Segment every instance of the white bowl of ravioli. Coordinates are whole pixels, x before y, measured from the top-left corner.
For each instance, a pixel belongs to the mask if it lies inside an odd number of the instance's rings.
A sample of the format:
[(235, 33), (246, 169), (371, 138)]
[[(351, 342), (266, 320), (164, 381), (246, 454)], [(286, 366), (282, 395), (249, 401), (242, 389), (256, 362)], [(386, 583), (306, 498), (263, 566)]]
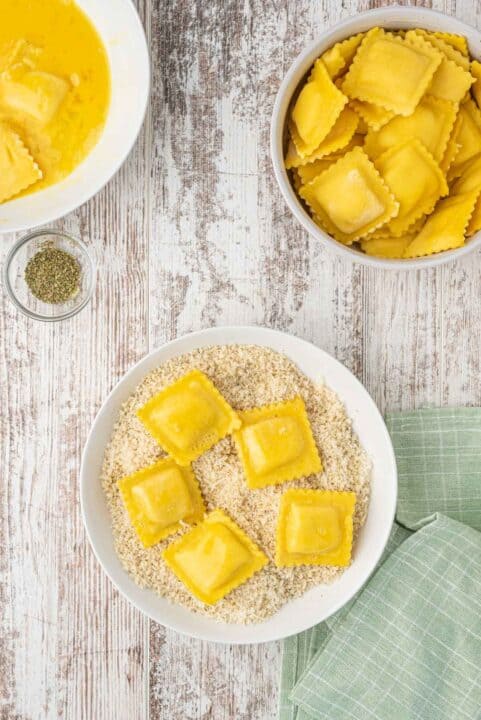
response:
[[(182, 633), (210, 641), (244, 644), (275, 640), (300, 632), (331, 616), (355, 595), (376, 567), (388, 539), (394, 516), (397, 493), (396, 465), (390, 438), (377, 408), (358, 380), (342, 365), (314, 345), (281, 332), (254, 327), (214, 328), (184, 336), (150, 353), (121, 380), (104, 403), (94, 423), (83, 453), (81, 472), (81, 501), (84, 522), (92, 548), (106, 573), (127, 599), (153, 620)], [(320, 473), (281, 484), (253, 488), (239, 458), (241, 452), (229, 434), (191, 464), (186, 481), (199, 501), (202, 493), (207, 521), (225, 522), (251, 556), (252, 566), (239, 586), (211, 604), (200, 602), (164, 561), (164, 551), (198, 532), (205, 522), (197, 518), (195, 524), (144, 548), (118, 491), (125, 476), (134, 477), (138, 470), (159, 461), (159, 447), (136, 416), (137, 410), (176, 379), (193, 369), (203, 371), (235, 411), (282, 401), (287, 412), (298, 411), (294, 395), (302, 396), (324, 469)], [(352, 559), (345, 567), (276, 567), (276, 531), (283, 496), (293, 490), (314, 489), (339, 492), (352, 504), (352, 492), (356, 494)], [(215, 569), (235, 576), (239, 570), (232, 557)], [(160, 461), (171, 468), (173, 456)]]
[(48, 223), (76, 209), (99, 191), (117, 171), (133, 147), (144, 119), (150, 88), (150, 66), (145, 36), (140, 20), (131, 0), (78, 0), (66, 3), (62, 0), (6, 0), (2, 5), (2, 24), (0, 28), (0, 233), (14, 232)]
[[(458, 258), (480, 246), (481, 204), (479, 198), (481, 157), (480, 66), (475, 64), (481, 59), (481, 35), (478, 30), (450, 16), (424, 8), (406, 7), (386, 7), (368, 11), (349, 18), (329, 29), (296, 58), (281, 85), (274, 106), (271, 128), (271, 153), (277, 181), (290, 210), (307, 231), (326, 247), (357, 262), (376, 267), (403, 269), (430, 267)], [(354, 73), (346, 84), (352, 64), (352, 56), (343, 70), (336, 45), (361, 33), (365, 35), (374, 29), (409, 33), (408, 41), (414, 44), (420, 41), (412, 35), (419, 30), (439, 33), (438, 62), (418, 83), (419, 98), (409, 107), (386, 108), (371, 102), (367, 110), (374, 111), (369, 126), (361, 116), (366, 111), (367, 95), (351, 82), (360, 76)], [(315, 63), (326, 51), (330, 51), (326, 68), (337, 91), (344, 91), (349, 97), (334, 126), (316, 150), (293, 141), (292, 111)], [(423, 127), (409, 138), (403, 118), (414, 114), (436, 119), (438, 127)], [(419, 215), (412, 214), (410, 223), (403, 190), (410, 185), (424, 202)], [(363, 198), (343, 182), (349, 170), (367, 180)], [(452, 71), (461, 100), (454, 94), (448, 102), (446, 95), (445, 75)], [(355, 162), (356, 167), (332, 167), (345, 153), (353, 153), (347, 162)], [(350, 140), (341, 148), (324, 146), (326, 140), (342, 146), (342, 132), (350, 133)], [(397, 194), (403, 164), (411, 169), (408, 183), (401, 182)], [(391, 72), (392, 64), (384, 62), (379, 77)], [(302, 148), (303, 158), (293, 156), (289, 146)], [(311, 183), (315, 184), (317, 197), (312, 200), (312, 189), (304, 190)], [(328, 170), (331, 174), (318, 181), (316, 175)], [(457, 151), (462, 174), (455, 168)], [(444, 55), (448, 39), (454, 43)], [(375, 138), (368, 144), (366, 132)], [(444, 230), (447, 226), (451, 235), (446, 239)], [(383, 219), (378, 208), (390, 216)], [(315, 158), (315, 163), (306, 162), (306, 157)], [(450, 101), (456, 108), (451, 116)], [(429, 218), (439, 210), (438, 219)], [(304, 165), (299, 175), (299, 161)], [(384, 185), (377, 184), (380, 175)], [(413, 169), (419, 157), (421, 163)], [(361, 221), (366, 223), (359, 232)], [(446, 116), (445, 124), (439, 119)], [(426, 237), (430, 254), (426, 250)]]

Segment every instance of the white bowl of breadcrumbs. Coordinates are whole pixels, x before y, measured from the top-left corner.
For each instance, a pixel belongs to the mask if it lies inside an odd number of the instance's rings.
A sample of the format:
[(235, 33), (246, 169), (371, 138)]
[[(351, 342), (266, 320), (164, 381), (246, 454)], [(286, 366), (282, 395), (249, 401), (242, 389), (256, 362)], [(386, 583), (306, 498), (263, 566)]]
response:
[[(366, 390), (346, 368), (316, 346), (281, 332), (254, 327), (238, 328), (214, 328), (179, 338), (155, 351), (138, 363), (115, 387), (98, 414), (85, 447), (81, 471), (81, 496), (83, 517), (91, 544), (101, 565), (119, 590), (140, 610), (162, 625), (198, 638), (227, 643), (258, 643), (282, 638), (301, 631), (329, 617), (353, 597), (374, 570), (387, 541), (392, 526), (397, 494), (397, 475), (392, 445), (382, 418)], [(267, 554), (270, 563), (243, 584), (214, 605), (205, 605), (193, 597), (162, 560), (162, 551), (177, 536), (172, 536), (150, 548), (144, 548), (131, 525), (118, 490), (117, 481), (166, 455), (136, 417), (136, 410), (161, 389), (195, 367), (205, 372), (235, 410), (285, 401), (299, 394), (304, 400), (314, 437), (325, 467), (321, 474), (253, 491), (247, 487), (232, 437), (225, 438), (192, 464), (208, 511), (220, 506)], [(355, 491), (356, 499), (352, 564), (346, 568), (319, 566), (276, 567), (274, 563), (276, 528), (280, 496), (289, 487)]]

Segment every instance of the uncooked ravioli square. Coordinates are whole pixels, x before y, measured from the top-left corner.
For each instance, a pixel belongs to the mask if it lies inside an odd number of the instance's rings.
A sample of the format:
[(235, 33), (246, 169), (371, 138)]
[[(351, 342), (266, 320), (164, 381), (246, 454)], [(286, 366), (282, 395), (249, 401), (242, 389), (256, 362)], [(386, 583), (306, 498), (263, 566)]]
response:
[(430, 83), (436, 70), (441, 62), (442, 56), (436, 49), (420, 37), (412, 40), (407, 40), (383, 31), (379, 28), (373, 28), (363, 41), (358, 51), (342, 86), (343, 92), (350, 97), (376, 104), (401, 115), (410, 115), (413, 111)]
[(397, 214), (399, 206), (375, 167), (361, 148), (356, 147), (312, 181), (300, 189), (301, 196), (326, 226), (330, 233), (340, 241), (349, 244), (383, 224)]

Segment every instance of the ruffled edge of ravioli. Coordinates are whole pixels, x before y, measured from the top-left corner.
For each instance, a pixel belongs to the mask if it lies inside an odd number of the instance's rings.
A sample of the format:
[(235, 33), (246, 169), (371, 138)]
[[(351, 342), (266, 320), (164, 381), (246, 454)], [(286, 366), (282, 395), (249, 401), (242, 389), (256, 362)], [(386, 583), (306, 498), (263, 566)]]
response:
[[(218, 507), (205, 516), (202, 522), (191, 528), (178, 539), (170, 543), (162, 552), (162, 557), (168, 567), (191, 594), (205, 604), (213, 605), (227, 595), (233, 590), (243, 584), (268, 564), (269, 559), (253, 539), (225, 512)], [(234, 576), (229, 579), (218, 587), (206, 592), (197, 586), (190, 576), (177, 562), (177, 553), (200, 537), (210, 524), (220, 524), (227, 528), (238, 542), (246, 549), (250, 556), (249, 562), (239, 567)]]
[(18, 194), (27, 189), (43, 178), (43, 173), (19, 135), (8, 127), (0, 125), (0, 144), (2, 143), (14, 153), (14, 158), (19, 160), (23, 166), (23, 179), (16, 179), (16, 184), (10, 185), (11, 190), (6, 190), (2, 195), (0, 191), (0, 204), (15, 198)]
[(475, 204), (475, 206), (467, 227), (466, 234), (467, 237), (470, 237), (480, 230), (481, 230), (481, 196), (478, 195), (478, 198)]
[(439, 163), (439, 167), (447, 179), (449, 170), (454, 162), (459, 151), (460, 147), (457, 142), (462, 120), (458, 113), (457, 115), (449, 137), (447, 143), (444, 153)]
[(355, 133), (359, 122), (359, 118), (354, 111), (347, 107), (344, 107), (331, 130), (324, 140), (321, 143), (309, 156), (301, 157), (298, 152), (293, 138), (290, 139), (285, 159), (285, 165), (286, 169), (290, 169), (302, 166), (323, 158), (336, 152), (344, 148), (348, 145)]
[[(342, 156), (326, 170), (307, 184), (302, 187), (299, 194), (311, 211), (314, 221), (326, 232), (335, 239), (345, 245), (349, 245), (384, 225), (398, 212), (399, 204), (371, 160), (361, 147), (356, 147), (351, 151)], [(344, 233), (334, 224), (321, 207), (317, 208), (312, 205), (312, 199), (309, 192), (310, 188), (319, 178), (335, 171), (337, 165), (359, 157), (359, 163), (363, 164), (366, 170), (377, 184), (385, 204), (384, 212), (365, 226), (349, 234)]]
[[(368, 102), (394, 112), (396, 115), (407, 116), (412, 113), (427, 90), (436, 70), (442, 61), (442, 53), (420, 36), (412, 37), (409, 40), (385, 31), (381, 28), (375, 27), (368, 32), (360, 45), (342, 85), (342, 91), (350, 98)], [(396, 100), (386, 98), (382, 100), (364, 93), (356, 86), (358, 82), (356, 76), (363, 59), (363, 53), (369, 46), (374, 44), (381, 39), (416, 50), (425, 57), (431, 57), (430, 66), (426, 68), (423, 79), (417, 85), (410, 100), (402, 102), (400, 98)]]
[(471, 88), (471, 91), (477, 104), (478, 108), (481, 107), (481, 63), (477, 60), (472, 60), (470, 66), (470, 72), (473, 77), (475, 81)]
[[(421, 257), (462, 247), (465, 243), (465, 233), (474, 210), (475, 205), (479, 195), (479, 189), (458, 195), (451, 196), (441, 201), (437, 209), (428, 219), (420, 232), (406, 250), (404, 254), (405, 258)], [(459, 224), (449, 233), (442, 234), (437, 226), (440, 213), (446, 210), (446, 206), (450, 210), (453, 206), (455, 218)], [(443, 230), (446, 230), (446, 222), (443, 222)]]
[[(431, 214), (440, 198), (448, 195), (449, 189), (445, 177), (438, 164), (424, 145), (417, 138), (413, 138), (405, 142), (392, 147), (379, 156), (374, 163), (387, 185), (389, 186), (388, 182), (384, 177), (382, 170), (379, 166), (382, 162), (396, 155), (407, 146), (413, 147), (418, 156), (432, 172), (437, 181), (439, 193), (433, 197), (426, 196), (426, 200), (424, 204), (420, 204), (417, 209), (414, 209), (403, 218), (395, 217), (390, 220), (386, 226), (393, 237), (399, 237), (407, 233), (412, 226), (422, 217)], [(392, 194), (396, 197), (395, 189), (391, 188)]]
[(395, 113), (380, 106), (369, 102), (356, 99), (351, 99), (349, 105), (360, 117), (366, 124), (369, 128), (375, 131), (380, 129), (392, 119), (395, 115)]
[[(389, 223), (384, 224), (362, 239), (367, 241), (372, 240), (396, 239), (389, 229)], [(401, 237), (408, 235), (412, 236), (412, 240), (420, 232), (426, 221), (426, 216), (422, 215), (410, 225), (405, 230)]]
[[(294, 104), (290, 110), (288, 124), (290, 134), (296, 148), (298, 155), (302, 158), (310, 156), (327, 137), (333, 128), (343, 109), (349, 100), (338, 87), (333, 82), (322, 60), (319, 57), (315, 62), (312, 70), (307, 82), (303, 84)], [(309, 85), (315, 85), (321, 98), (326, 94), (330, 95), (330, 104), (328, 101), (328, 107), (323, 108), (325, 115), (328, 115), (329, 119), (327, 132), (323, 127), (324, 134), (321, 133), (316, 143), (305, 141), (298, 129), (294, 116), (300, 97)]]
[[(238, 412), (243, 425), (233, 433), (233, 439), (238, 451), (246, 482), (249, 488), (254, 489), (264, 488), (268, 486), (280, 484), (323, 472), (323, 463), (313, 435), (312, 429), (303, 398), (296, 395), (293, 399), (251, 408)], [(262, 420), (278, 419), (282, 418), (295, 418), (298, 428), (302, 432), (304, 443), (301, 455), (281, 467), (269, 470), (263, 474), (259, 474), (253, 466), (248, 448), (245, 441), (244, 431), (251, 426)]]
[[(425, 95), (421, 100), (416, 109), (423, 103), (432, 107), (438, 110), (437, 115), (442, 114), (444, 122), (442, 130), (441, 139), (437, 146), (437, 153), (432, 153), (435, 160), (439, 162), (443, 157), (456, 120), (458, 116), (458, 105), (447, 100), (428, 95)], [(375, 159), (388, 149), (392, 144), (385, 148), (379, 148), (376, 135), (381, 132), (390, 124), (388, 123), (377, 131), (369, 130), (366, 136), (365, 144), (365, 148), (368, 155)], [(398, 120), (405, 120), (404, 116), (396, 115), (390, 122), (395, 122)]]
[(360, 242), (360, 246), (364, 253), (371, 256), (394, 259), (403, 259), (405, 251), (415, 237), (415, 234), (408, 234), (401, 237), (394, 237), (374, 238), (372, 239), (368, 236)]
[(447, 42), (436, 34), (421, 28), (415, 28), (412, 32), (423, 38), (433, 46), (437, 50), (449, 59), (453, 61), (465, 70), (469, 70), (469, 64), (470, 66), (469, 58), (465, 56), (451, 44)]
[[(353, 518), (355, 510), (357, 497), (355, 492), (343, 490), (335, 490), (296, 488), (289, 488), (283, 494), (280, 501), (276, 534), (276, 540), (275, 563), (277, 567), (292, 567), (304, 565), (325, 565), (346, 566), (350, 564), (352, 557), (353, 529)], [(337, 548), (321, 552), (303, 553), (289, 552), (287, 545), (287, 537), (286, 533), (289, 514), (292, 506), (297, 500), (306, 505), (325, 507), (326, 502), (335, 507), (340, 516), (342, 531), (340, 544)]]
[(334, 153), (333, 155), (330, 155), (302, 166), (296, 169), (300, 182), (300, 186), (307, 184), (313, 180), (319, 175), (326, 170), (333, 164), (339, 160), (341, 156)]
[(469, 50), (466, 38), (465, 36), (439, 31), (435, 31), (434, 33), (430, 33), (435, 37), (442, 40), (446, 43), (450, 45), (464, 56), (469, 58)]
[(433, 79), (428, 89), (430, 95), (456, 103), (460, 103), (469, 91), (475, 80), (473, 76), (454, 61), (444, 57), (434, 75)]
[[(475, 102), (469, 98), (459, 106), (458, 118), (460, 118), (460, 124), (458, 129), (457, 140), (462, 141), (464, 126), (466, 120), (477, 133), (477, 142), (472, 153), (463, 160), (459, 159), (459, 153), (466, 147), (461, 143), (454, 162), (450, 166), (448, 174), (448, 183), (462, 176), (466, 168), (471, 162), (481, 151), (481, 112)], [(469, 139), (473, 140), (474, 136), (472, 133)]]
[(336, 43), (325, 51), (321, 56), (321, 58), (330, 76), (334, 80), (340, 76), (345, 69), (352, 61), (366, 33), (362, 32)]
[(329, 168), (333, 164), (339, 160), (342, 156), (356, 147), (362, 147), (363, 143), (363, 136), (354, 134), (348, 144), (337, 152), (334, 152), (308, 163), (292, 169), (292, 172), (297, 171), (297, 174), (300, 179), (300, 184), (304, 185), (311, 181), (320, 174)]

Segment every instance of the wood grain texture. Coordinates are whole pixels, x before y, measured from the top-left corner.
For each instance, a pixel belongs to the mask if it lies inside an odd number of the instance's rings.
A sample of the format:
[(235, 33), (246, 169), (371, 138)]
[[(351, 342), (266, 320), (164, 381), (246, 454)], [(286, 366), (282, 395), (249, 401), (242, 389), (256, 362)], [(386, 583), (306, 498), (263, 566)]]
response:
[[(292, 0), (262, 1), (138, 0), (151, 45), (154, 72), (152, 101), (142, 137), (124, 169), (98, 197), (58, 225), (83, 237), (94, 248), (101, 268), (95, 301), (74, 320), (52, 327), (30, 322), (16, 313), (3, 294), (0, 298), (0, 468), (0, 720), (144, 720), (270, 720), (276, 718), (281, 647), (278, 643), (249, 647), (217, 646), (184, 638), (144, 619), (119, 596), (101, 571), (87, 545), (79, 514), (78, 475), (81, 450), (94, 416), (111, 387), (135, 361), (152, 348), (180, 334), (214, 324), (260, 324), (283, 329), (315, 342), (343, 362), (363, 381), (383, 411), (432, 405), (481, 404), (480, 354), (481, 338), (480, 270), (479, 253), (446, 267), (418, 272), (379, 272), (343, 261), (319, 247), (290, 216), (275, 183), (269, 157), (269, 123), (274, 98), (282, 77), (298, 52), (327, 26), (381, 2)], [(441, 0), (425, 4), (479, 25), (479, 6), (474, 0)], [(0, 246), (4, 255), (15, 238), (5, 237)]]
[[(0, 612), (0, 717), (5, 720), (136, 718), (148, 716), (146, 675), (148, 622), (115, 592), (89, 549), (80, 516), (78, 481), (80, 457), (92, 420), (113, 384), (147, 350), (148, 302), (147, 292), (148, 216), (144, 188), (150, 181), (146, 133), (125, 166), (104, 192), (57, 226), (82, 237), (94, 251), (100, 264), (99, 281), (93, 303), (73, 320), (51, 326), (29, 321), (15, 311), (3, 294), (0, 301), (1, 423), (1, 535), (0, 564), (1, 579)], [(2, 238), (2, 255), (9, 247), (14, 238)]]

